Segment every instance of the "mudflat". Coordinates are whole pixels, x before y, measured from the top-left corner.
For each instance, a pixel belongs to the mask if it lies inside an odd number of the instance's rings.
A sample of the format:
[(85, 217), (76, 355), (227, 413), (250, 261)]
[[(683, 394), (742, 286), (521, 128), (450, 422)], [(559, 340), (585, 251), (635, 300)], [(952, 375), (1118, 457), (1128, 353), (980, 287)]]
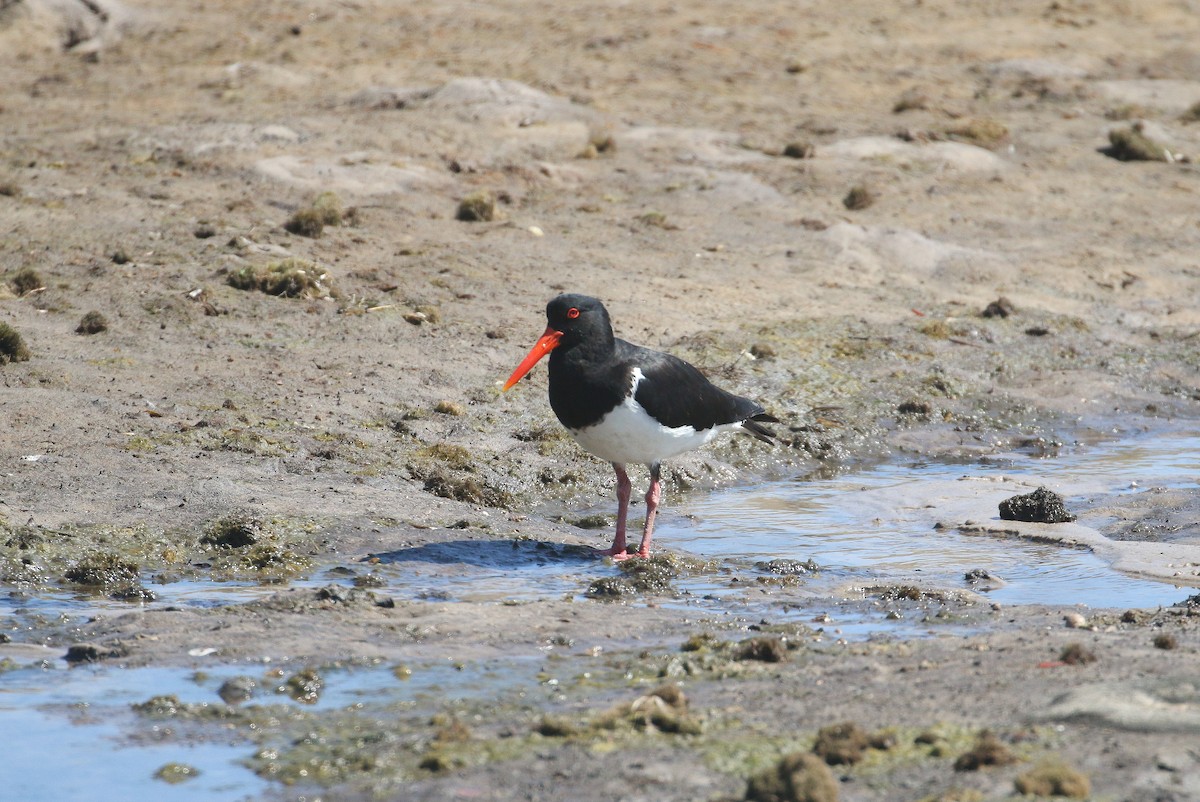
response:
[[(0, 465), (0, 579), (13, 597), (0, 654), (22, 669), (33, 645), (116, 666), (282, 665), (290, 675), (363, 665), (395, 665), (398, 678), (434, 664), (508, 660), (547, 692), (503, 701), (448, 699), (434, 716), (402, 707), (260, 716), (252, 703), (146, 707), (145, 717), (176, 718), (181, 744), (219, 727), (245, 740), (252, 769), (272, 782), (266, 798), (977, 800), (1035, 793), (1122, 800), (1200, 799), (1200, 756), (1185, 743), (1197, 730), (1198, 488), (1076, 493), (1054, 483), (1053, 454), (1122, 435), (1194, 432), (1200, 413), (1200, 50), (1200, 20), (1187, 2), (1077, 2), (605, 3), (569, 8), (542, 3), (85, 3), (0, 1)], [(544, 303), (564, 290), (602, 298), (622, 338), (680, 355), (782, 419), (775, 448), (735, 439), (667, 465), (664, 516), (687, 515), (688, 498), (724, 486), (837, 468), (897, 453), (966, 461), (1006, 454), (1046, 455), (1046, 481), (1080, 516), (1076, 523), (1017, 527), (1016, 536), (1058, 538), (1180, 586), (1178, 607), (1149, 610), (997, 606), (965, 587), (845, 589), (906, 619), (953, 619), (940, 635), (888, 634), (844, 640), (816, 613), (780, 623), (730, 610), (709, 618), (668, 603), (678, 573), (730, 571), (672, 547), (638, 570), (596, 562), (586, 551), (611, 540), (612, 470), (577, 449), (549, 412), (541, 368), (507, 394), (499, 386), (544, 327)], [(580, 573), (580, 593), (509, 604), (384, 595), (406, 576), (486, 562)], [(256, 582), (270, 589), (255, 600), (188, 607), (156, 599), (181, 582)], [(20, 612), (20, 600), (66, 589), (106, 601), (103, 615), (63, 620)], [(812, 793), (763, 789), (780, 757), (814, 751), (823, 760), (785, 763)], [(1015, 536), (990, 510), (954, 506), (944, 522)], [(806, 610), (799, 575), (761, 581), (762, 593)]]

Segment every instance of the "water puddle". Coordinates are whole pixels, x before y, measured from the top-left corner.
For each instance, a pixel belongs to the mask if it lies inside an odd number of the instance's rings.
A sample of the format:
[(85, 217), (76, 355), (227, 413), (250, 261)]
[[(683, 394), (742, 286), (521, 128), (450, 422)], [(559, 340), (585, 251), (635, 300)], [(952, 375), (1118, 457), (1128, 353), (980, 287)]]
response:
[(754, 562), (783, 557), (814, 561), (828, 578), (842, 585), (866, 585), (912, 581), (952, 588), (968, 588), (965, 573), (981, 569), (1003, 582), (976, 588), (995, 601), (1007, 604), (1081, 605), (1091, 607), (1142, 608), (1178, 603), (1189, 594), (1172, 584), (1119, 574), (1092, 551), (1030, 540), (961, 533), (953, 528), (934, 528), (940, 522), (959, 523), (943, 517), (947, 506), (974, 511), (974, 520), (998, 523), (998, 501), (1044, 484), (1067, 496), (1136, 492), (1140, 488), (1195, 488), (1200, 470), (1200, 437), (1187, 436), (1147, 441), (1127, 441), (1077, 449), (1052, 458), (1033, 458), (1015, 455), (970, 465), (914, 460), (895, 460), (833, 478), (779, 482), (718, 492), (695, 500), (688, 508), (695, 520), (664, 526), (661, 539), (698, 555)]
[[(6, 798), (31, 801), (102, 798), (118, 791), (121, 798), (188, 802), (192, 800), (239, 799), (265, 789), (268, 785), (237, 763), (246, 756), (246, 744), (200, 742), (182, 745), (174, 741), (157, 744), (139, 743), (136, 749), (128, 748), (128, 735), (137, 720), (129, 705), (146, 700), (159, 686), (187, 701), (201, 701), (199, 687), (187, 678), (191, 672), (161, 669), (61, 668), (61, 661), (52, 661), (44, 668), (36, 666), (8, 671), (0, 676), (0, 727), (10, 736), (5, 739), (6, 759), (0, 762), (0, 783)], [(197, 777), (175, 786), (154, 778), (155, 771), (169, 763), (183, 763), (200, 771)]]
[[(245, 798), (262, 794), (269, 785), (243, 765), (255, 746), (237, 733), (183, 739), (177, 732), (185, 726), (172, 721), (141, 718), (130, 707), (159, 695), (173, 695), (183, 704), (221, 705), (220, 685), (235, 676), (254, 679), (254, 693), (241, 707), (252, 713), (257, 706), (279, 706), (308, 711), (388, 709), (426, 718), (448, 705), (479, 700), (520, 699), (532, 694), (552, 695), (556, 691), (536, 681), (538, 658), (484, 661), (467, 666), (443, 661), (400, 670), (385, 664), (319, 669), (323, 687), (314, 701), (305, 704), (288, 695), (286, 679), (296, 666), (284, 670), (262, 664), (217, 666), (198, 671), (190, 669), (149, 667), (128, 669), (102, 664), (63, 668), (63, 662), (51, 659), (0, 674), (0, 724), (5, 732), (21, 735), (6, 740), (6, 759), (0, 762), (0, 784), (5, 798), (32, 802), (100, 798), (119, 789), (121, 798), (179, 801)], [(199, 773), (177, 786), (155, 778), (155, 772), (166, 764), (187, 764)], [(35, 647), (16, 647), (8, 656), (35, 657)]]

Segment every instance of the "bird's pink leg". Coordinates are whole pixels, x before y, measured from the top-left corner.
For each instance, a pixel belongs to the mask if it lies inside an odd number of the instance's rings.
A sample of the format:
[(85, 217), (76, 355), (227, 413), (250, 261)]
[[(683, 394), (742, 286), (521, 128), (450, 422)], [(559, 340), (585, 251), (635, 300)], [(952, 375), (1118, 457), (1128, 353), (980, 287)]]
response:
[(652, 538), (656, 512), (661, 500), (660, 466), (654, 463), (651, 467), (650, 486), (645, 496), (646, 508), (646, 517), (641, 542), (636, 553), (620, 555), (613, 554), (615, 561), (635, 557), (647, 558), (650, 556), (649, 549)]
[(631, 498), (631, 483), (624, 466), (618, 463), (612, 463), (618, 482), (617, 488), (618, 510), (616, 526), (616, 534), (611, 547), (606, 550), (598, 550), (601, 555), (612, 556), (616, 559), (625, 559), (627, 519), (629, 503)]

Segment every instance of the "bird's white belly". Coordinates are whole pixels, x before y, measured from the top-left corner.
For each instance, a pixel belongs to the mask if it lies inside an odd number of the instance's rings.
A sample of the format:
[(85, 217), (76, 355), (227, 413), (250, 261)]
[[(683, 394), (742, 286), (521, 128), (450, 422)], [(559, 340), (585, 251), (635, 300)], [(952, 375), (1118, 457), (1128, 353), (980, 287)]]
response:
[(663, 425), (650, 416), (631, 395), (625, 402), (606, 415), (598, 424), (582, 429), (571, 429), (570, 433), (580, 446), (589, 452), (607, 461), (619, 463), (641, 463), (649, 465), (704, 445), (722, 432), (738, 428), (740, 424), (722, 425), (699, 431), (690, 426), (670, 428)]

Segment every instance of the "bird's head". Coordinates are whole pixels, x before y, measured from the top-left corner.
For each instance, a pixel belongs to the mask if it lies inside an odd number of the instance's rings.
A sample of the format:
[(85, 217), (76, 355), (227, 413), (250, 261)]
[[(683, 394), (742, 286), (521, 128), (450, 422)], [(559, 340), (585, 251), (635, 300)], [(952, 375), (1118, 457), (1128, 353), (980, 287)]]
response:
[(562, 294), (551, 300), (547, 305), (547, 327), (543, 334), (503, 386), (505, 391), (517, 383), (539, 361), (556, 348), (569, 347), (589, 342), (610, 343), (613, 337), (611, 323), (606, 309), (600, 301), (592, 297), (575, 294)]

